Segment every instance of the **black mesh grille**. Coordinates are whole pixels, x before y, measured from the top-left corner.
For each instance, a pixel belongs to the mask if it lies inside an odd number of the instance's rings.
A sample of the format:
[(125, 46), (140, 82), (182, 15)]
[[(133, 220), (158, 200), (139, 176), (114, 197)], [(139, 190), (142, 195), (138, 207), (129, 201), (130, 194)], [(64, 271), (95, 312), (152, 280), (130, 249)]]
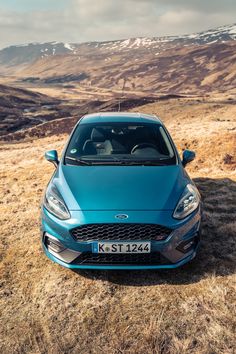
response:
[(71, 233), (77, 241), (109, 240), (110, 241), (115, 240), (119, 241), (126, 240), (145, 240), (149, 241), (153, 240), (156, 241), (161, 240), (165, 240), (170, 234), (172, 230), (166, 227), (160, 225), (152, 224), (113, 223), (112, 223), (105, 224), (90, 224), (82, 225), (71, 230)]
[(92, 264), (109, 265), (107, 264), (116, 265), (151, 265), (166, 264), (170, 264), (170, 262), (158, 252), (154, 252), (149, 254), (99, 254), (88, 252), (83, 253), (73, 261), (73, 264), (79, 264), (81, 265)]

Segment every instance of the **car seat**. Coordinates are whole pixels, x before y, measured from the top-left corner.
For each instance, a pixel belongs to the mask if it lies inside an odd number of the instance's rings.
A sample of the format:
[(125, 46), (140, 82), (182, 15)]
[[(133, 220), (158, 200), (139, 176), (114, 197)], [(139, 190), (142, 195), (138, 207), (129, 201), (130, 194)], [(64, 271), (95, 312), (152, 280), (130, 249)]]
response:
[(103, 129), (95, 128), (92, 129), (92, 130), (90, 139), (85, 141), (83, 148), (83, 154), (86, 155), (110, 155), (112, 152), (112, 145), (109, 139), (106, 139), (106, 135)]

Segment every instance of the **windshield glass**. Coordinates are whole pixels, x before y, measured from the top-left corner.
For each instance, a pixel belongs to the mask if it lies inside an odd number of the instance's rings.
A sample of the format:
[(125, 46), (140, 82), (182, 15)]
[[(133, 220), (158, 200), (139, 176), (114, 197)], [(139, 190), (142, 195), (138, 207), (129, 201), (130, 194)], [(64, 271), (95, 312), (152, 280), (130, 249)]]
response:
[(165, 131), (161, 125), (154, 123), (107, 123), (79, 124), (72, 136), (65, 154), (65, 162), (68, 164), (158, 164), (162, 165), (171, 164), (176, 164), (176, 157), (170, 141)]

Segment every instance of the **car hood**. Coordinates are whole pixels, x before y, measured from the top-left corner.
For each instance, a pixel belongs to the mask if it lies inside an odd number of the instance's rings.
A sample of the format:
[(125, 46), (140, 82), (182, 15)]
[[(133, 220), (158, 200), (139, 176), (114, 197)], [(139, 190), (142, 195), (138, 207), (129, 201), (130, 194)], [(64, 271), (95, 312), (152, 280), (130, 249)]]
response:
[(175, 207), (189, 179), (186, 173), (181, 165), (165, 166), (77, 166), (60, 164), (54, 176), (53, 181), (64, 199), (69, 210), (115, 210), (119, 211), (136, 210), (173, 210)]

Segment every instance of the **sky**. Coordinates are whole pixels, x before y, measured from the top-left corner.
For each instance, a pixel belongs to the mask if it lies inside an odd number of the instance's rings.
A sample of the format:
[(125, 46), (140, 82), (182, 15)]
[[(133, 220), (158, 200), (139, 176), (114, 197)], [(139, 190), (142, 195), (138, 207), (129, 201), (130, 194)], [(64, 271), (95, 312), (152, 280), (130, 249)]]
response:
[(186, 34), (205, 30), (223, 25), (236, 23), (236, 0), (0, 0), (0, 48), (12, 45), (33, 42), (42, 42), (57, 41), (77, 43), (88, 41), (98, 41), (119, 39), (142, 36), (143, 37)]

